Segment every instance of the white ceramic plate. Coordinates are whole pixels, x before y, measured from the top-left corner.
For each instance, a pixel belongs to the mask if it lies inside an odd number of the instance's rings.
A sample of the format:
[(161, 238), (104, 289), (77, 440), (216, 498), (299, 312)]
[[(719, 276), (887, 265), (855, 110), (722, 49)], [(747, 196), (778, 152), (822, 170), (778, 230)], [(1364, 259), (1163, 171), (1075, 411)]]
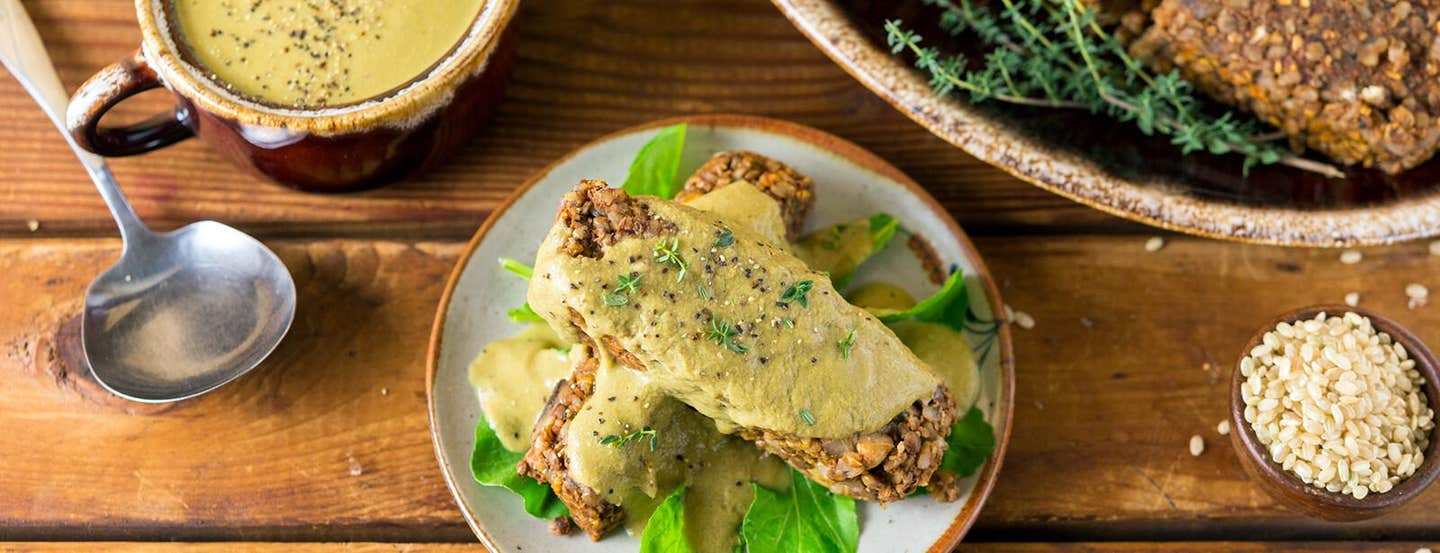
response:
[[(758, 117), (720, 115), (661, 121), (615, 133), (583, 147), (534, 176), (488, 218), (461, 256), (441, 301), (431, 340), (427, 384), (432, 434), (440, 464), (461, 511), (481, 541), (495, 551), (636, 552), (639, 540), (620, 531), (592, 544), (579, 532), (565, 538), (548, 534), (545, 522), (525, 515), (518, 498), (501, 488), (483, 487), (474, 482), (468, 465), (480, 406), (468, 382), (467, 366), (485, 344), (522, 330), (504, 312), (523, 302), (525, 282), (500, 270), (496, 261), (499, 256), (530, 260), (552, 223), (561, 196), (583, 178), (600, 178), (614, 184), (622, 183), (633, 155), (659, 128), (683, 121), (689, 123), (684, 168), (687, 173), (716, 151), (748, 149), (782, 161), (815, 180), (817, 201), (806, 231), (884, 211), (896, 217), (903, 228), (927, 238), (946, 266), (957, 266), (965, 273), (972, 307), (982, 319), (1004, 311), (995, 284), (969, 240), (931, 196), (889, 164), (853, 144), (811, 128)], [(1012, 348), (1008, 325), (999, 325), (994, 343), (981, 363), (980, 407), (995, 430), (998, 446), (978, 474), (962, 480), (962, 499), (946, 505), (920, 497), (881, 508), (871, 503), (860, 507), (860, 552), (950, 551), (974, 521), (993, 485), (1009, 435), (1014, 385)], [(856, 282), (865, 282), (881, 267), (887, 281), (906, 287), (918, 298), (937, 291), (905, 244), (904, 234), (856, 274)]]

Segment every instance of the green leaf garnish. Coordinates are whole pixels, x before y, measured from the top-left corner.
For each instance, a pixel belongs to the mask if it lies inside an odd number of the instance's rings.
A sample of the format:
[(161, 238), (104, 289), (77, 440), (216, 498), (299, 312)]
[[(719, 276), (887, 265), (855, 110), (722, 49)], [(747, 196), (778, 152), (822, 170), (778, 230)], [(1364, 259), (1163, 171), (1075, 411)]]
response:
[(799, 416), (806, 425), (810, 426), (814, 426), (816, 420), (811, 412), (807, 409), (801, 409), (799, 412)]
[(792, 485), (788, 491), (776, 492), (754, 484), (755, 497), (742, 522), (741, 533), (747, 553), (854, 553), (858, 547), (859, 526), (854, 499), (830, 493), (825, 487), (811, 481), (792, 468), (791, 473)]
[(714, 298), (710, 290), (703, 284), (699, 284), (697, 287), (697, 292), (702, 300), (708, 301)]
[(729, 322), (717, 317), (712, 313), (710, 324), (710, 328), (706, 334), (707, 338), (714, 341), (718, 344), (736, 353), (742, 354), (748, 352), (748, 346), (741, 343), (734, 342), (732, 339), (740, 334), (740, 330)]
[(985, 421), (983, 413), (977, 407), (971, 407), (967, 414), (953, 425), (947, 440), (948, 448), (942, 457), (941, 468), (949, 470), (962, 477), (970, 476), (983, 465), (995, 448), (996, 444), (993, 428)]
[(624, 191), (633, 196), (647, 195), (668, 199), (673, 199), (683, 186), (679, 178), (679, 167), (684, 147), (687, 128), (685, 124), (679, 124), (659, 130), (641, 149), (632, 161), (629, 171), (623, 186)]
[(660, 240), (659, 244), (653, 248), (656, 263), (665, 264), (672, 264), (678, 268), (677, 282), (683, 281), (688, 269), (688, 264), (684, 259), (680, 252), (678, 237), (672, 239), (670, 244), (666, 244), (665, 240)]
[(533, 272), (532, 268), (512, 258), (502, 257), (498, 261), (502, 268), (516, 275), (528, 280), (532, 278)]
[(618, 293), (632, 293), (637, 291), (643, 276), (635, 272), (626, 274), (617, 275), (618, 284), (615, 291)]
[(640, 553), (689, 553), (691, 549), (685, 533), (684, 518), (684, 503), (685, 487), (682, 485), (674, 490), (652, 513), (640, 538)]
[(898, 228), (898, 221), (893, 217), (885, 213), (878, 213), (871, 216), (867, 219), (872, 242), (872, 251), (877, 252), (885, 248), (893, 238)]
[(622, 306), (627, 304), (629, 300), (628, 296), (619, 293), (612, 292), (603, 294), (602, 299), (607, 306)]
[(852, 328), (849, 332), (846, 337), (838, 341), (837, 346), (841, 349), (842, 358), (848, 359), (853, 348), (856, 329)]
[(612, 445), (616, 447), (622, 447), (630, 442), (642, 440), (648, 437), (649, 447), (651, 451), (655, 450), (658, 444), (658, 435), (655, 430), (647, 426), (639, 430), (622, 436), (613, 434), (607, 435), (601, 438), (599, 442), (602, 445)]
[(472, 475), (479, 484), (492, 487), (504, 487), (522, 498), (525, 511), (536, 518), (547, 519), (568, 515), (568, 511), (549, 487), (529, 478), (518, 475), (515, 468), (524, 455), (505, 449), (482, 414), (477, 422), (475, 443), (471, 457)]
[(508, 310), (506, 315), (513, 321), (519, 323), (533, 323), (544, 322), (544, 319), (535, 312), (527, 302), (521, 306)]
[(803, 280), (791, 285), (784, 290), (779, 301), (783, 303), (798, 303), (804, 307), (808, 307), (808, 293), (813, 287), (813, 280)]
[(857, 269), (885, 248), (897, 233), (899, 226), (896, 218), (884, 213), (877, 213), (866, 218), (833, 225), (805, 236), (793, 245), (794, 253), (815, 271), (830, 273), (835, 289), (842, 290), (848, 286)]
[(721, 232), (714, 243), (714, 247), (727, 247), (733, 245), (735, 241), (733, 233), (729, 228), (722, 228)]
[(969, 300), (961, 271), (958, 270), (952, 273), (938, 292), (920, 301), (914, 306), (906, 310), (879, 316), (881, 322), (888, 324), (911, 319), (927, 322), (935, 322), (944, 324), (958, 331), (963, 331), (969, 304)]

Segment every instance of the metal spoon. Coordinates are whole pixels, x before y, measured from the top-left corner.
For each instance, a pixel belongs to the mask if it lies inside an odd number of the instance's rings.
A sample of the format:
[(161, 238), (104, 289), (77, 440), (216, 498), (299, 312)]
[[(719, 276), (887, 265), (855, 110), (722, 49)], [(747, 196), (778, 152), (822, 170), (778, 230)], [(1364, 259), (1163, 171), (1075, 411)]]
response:
[(264, 359), (286, 334), (294, 317), (296, 290), (290, 274), (274, 253), (252, 237), (220, 223), (205, 220), (162, 235), (151, 231), (136, 217), (102, 158), (80, 149), (66, 131), (61, 116), (69, 101), (37, 32), (18, 0), (0, 0), (0, 62), (14, 75), (55, 124), (85, 166), (118, 225), (123, 242), (120, 261), (93, 281), (87, 291), (82, 324), (82, 344), (96, 381), (113, 393), (134, 401), (158, 403), (185, 399), (208, 392), (246, 373)]

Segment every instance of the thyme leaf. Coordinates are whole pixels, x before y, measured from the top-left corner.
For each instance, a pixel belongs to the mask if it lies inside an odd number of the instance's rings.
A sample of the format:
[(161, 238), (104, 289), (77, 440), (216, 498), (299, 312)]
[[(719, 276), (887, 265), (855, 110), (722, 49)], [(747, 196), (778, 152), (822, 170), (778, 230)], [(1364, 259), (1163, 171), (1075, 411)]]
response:
[(838, 341), (837, 344), (841, 352), (843, 359), (849, 359), (852, 350), (854, 346), (854, 342), (856, 329), (852, 328), (849, 332), (846, 337)]
[(813, 280), (803, 280), (791, 285), (784, 290), (779, 301), (783, 303), (797, 303), (808, 308), (808, 292), (813, 289)]
[(805, 424), (809, 426), (814, 426), (816, 422), (813, 414), (807, 409), (802, 409), (798, 412), (800, 417)]
[(735, 241), (733, 233), (729, 228), (723, 228), (714, 243), (714, 247), (727, 247), (733, 245)]
[(662, 239), (656, 247), (652, 250), (655, 256), (655, 262), (662, 264), (672, 264), (678, 268), (677, 283), (683, 280), (688, 270), (688, 264), (683, 258), (680, 252), (679, 241), (677, 236), (668, 244)]
[(740, 334), (740, 330), (731, 323), (712, 314), (710, 324), (710, 328), (706, 333), (707, 338), (714, 341), (719, 345), (733, 352), (743, 354), (749, 351), (748, 345), (736, 342), (732, 339)]
[(601, 438), (599, 443), (602, 445), (611, 445), (617, 447), (622, 447), (632, 442), (648, 438), (650, 452), (657, 448), (658, 440), (658, 433), (648, 426), (631, 433), (623, 435), (610, 434)]

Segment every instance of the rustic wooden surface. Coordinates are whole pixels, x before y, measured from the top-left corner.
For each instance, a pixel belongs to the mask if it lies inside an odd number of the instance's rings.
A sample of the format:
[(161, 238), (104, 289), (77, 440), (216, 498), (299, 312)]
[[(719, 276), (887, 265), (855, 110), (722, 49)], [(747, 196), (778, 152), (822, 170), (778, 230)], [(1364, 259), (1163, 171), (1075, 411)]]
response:
[[(251, 375), (202, 398), (166, 408), (114, 401), (76, 373), (74, 321), (85, 285), (118, 254), (108, 215), (63, 143), (12, 80), (0, 76), (0, 271), (0, 382), (0, 539), (60, 543), (0, 543), (3, 551), (478, 551), (443, 482), (430, 445), (424, 408), (423, 353), (443, 281), (469, 234), (507, 193), (533, 171), (598, 135), (661, 116), (726, 111), (776, 116), (819, 127), (870, 148), (929, 188), (975, 236), (1010, 305), (1034, 315), (1036, 327), (1016, 334), (1019, 378), (1013, 438), (996, 491), (972, 534), (974, 551), (1413, 551), (1420, 544), (1387, 540), (1440, 541), (1440, 492), (1433, 491), (1399, 513), (1357, 525), (1324, 524), (1288, 514), (1248, 483), (1227, 443), (1213, 429), (1225, 414), (1225, 377), (1252, 327), (1284, 309), (1361, 292), (1363, 304), (1391, 315), (1433, 343), (1440, 339), (1440, 305), (1406, 310), (1403, 286), (1412, 281), (1440, 290), (1440, 261), (1419, 244), (1372, 250), (1358, 266), (1341, 265), (1336, 252), (1255, 247), (1176, 237), (1159, 253), (1142, 248), (1149, 230), (1084, 208), (1009, 178), (932, 138), (830, 64), (763, 0), (626, 1), (534, 0), (522, 9), (520, 66), (497, 121), (456, 160), (430, 176), (379, 191), (338, 197), (298, 194), (238, 173), (197, 142), (112, 164), (141, 214), (161, 227), (213, 217), (265, 236), (294, 271), (302, 298), (294, 330), (272, 359)], [(137, 34), (130, 0), (26, 0), (68, 85), (72, 85), (134, 48)], [(165, 97), (156, 93), (123, 117), (162, 108)], [(1186, 446), (1192, 433), (1204, 436), (1208, 451), (1192, 458)], [(171, 540), (236, 543), (154, 545)]]

